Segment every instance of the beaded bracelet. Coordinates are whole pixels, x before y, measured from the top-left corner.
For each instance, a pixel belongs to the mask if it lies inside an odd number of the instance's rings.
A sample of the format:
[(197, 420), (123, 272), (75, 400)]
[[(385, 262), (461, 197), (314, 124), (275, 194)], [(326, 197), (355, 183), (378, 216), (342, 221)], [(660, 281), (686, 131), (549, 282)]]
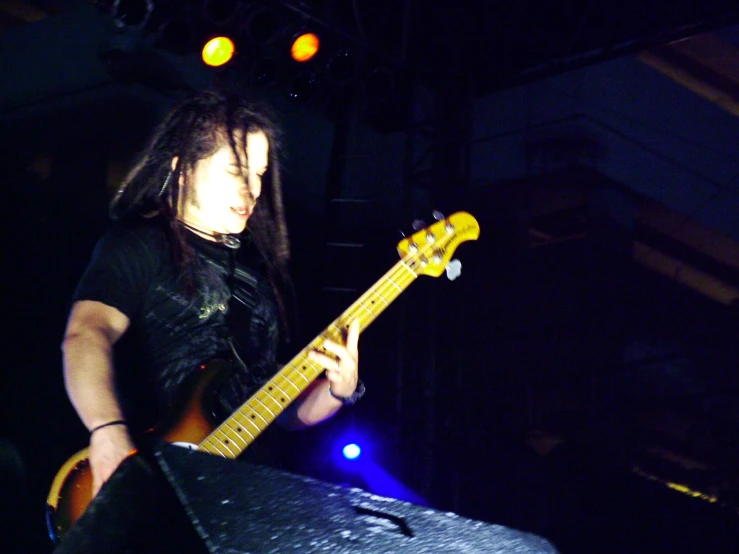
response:
[(329, 386), (329, 394), (336, 399), (342, 402), (343, 405), (347, 406), (352, 405), (364, 395), (366, 389), (364, 383), (359, 379), (355, 392), (349, 397), (344, 397), (334, 394)]

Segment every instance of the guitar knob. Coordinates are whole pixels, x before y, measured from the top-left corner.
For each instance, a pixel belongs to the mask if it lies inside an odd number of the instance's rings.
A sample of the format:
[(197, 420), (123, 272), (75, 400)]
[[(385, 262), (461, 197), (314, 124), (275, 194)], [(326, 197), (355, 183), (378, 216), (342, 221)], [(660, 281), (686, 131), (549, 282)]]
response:
[(461, 267), (462, 265), (460, 261), (456, 259), (453, 259), (447, 264), (446, 269), (446, 273), (447, 277), (451, 282), (461, 275)]

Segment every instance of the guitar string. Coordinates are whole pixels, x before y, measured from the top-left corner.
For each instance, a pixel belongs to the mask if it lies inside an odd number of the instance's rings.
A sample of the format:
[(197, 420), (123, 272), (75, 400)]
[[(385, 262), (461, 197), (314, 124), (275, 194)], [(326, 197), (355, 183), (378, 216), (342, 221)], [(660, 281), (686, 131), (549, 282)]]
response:
[[(225, 440), (219, 437), (217, 432), (213, 433), (214, 438), (220, 443), (230, 456), (223, 452), (217, 445), (213, 445), (219, 454), (225, 457), (234, 457), (242, 452), (250, 444), (237, 430), (233, 428), (230, 422), (233, 421), (240, 424), (238, 416), (244, 411), (243, 408), (239, 410), (216, 431), (220, 430)], [(291, 402), (295, 399), (287, 395), (277, 382), (278, 379), (286, 381), (298, 391), (302, 392), (293, 382), (295, 375), (299, 375), (303, 379), (309, 384), (318, 376), (323, 369), (318, 366), (306, 358), (305, 362), (313, 369), (316, 374), (312, 379), (308, 379), (291, 364), (290, 369), (288, 372), (281, 372), (273, 378), (271, 383), (287, 397)], [(394, 285), (397, 290), (390, 291), (397, 296), (418, 276), (406, 266), (406, 270), (412, 275), (403, 287), (397, 285), (398, 276), (393, 275), (399, 273), (392, 270), (387, 274), (395, 276), (395, 279), (386, 275), (385, 279), (380, 279), (380, 285), (372, 288), (378, 290), (383, 288), (387, 289), (389, 284)], [(356, 307), (362, 307), (372, 316), (370, 322), (379, 315), (366, 308), (363, 304), (360, 299), (341, 316), (338, 320), (350, 318), (353, 316), (361, 320), (361, 315), (356, 314)], [(254, 399), (265, 408), (269, 411), (274, 420), (275, 415), (263, 401), (270, 400), (275, 404), (281, 408), (283, 407), (268, 393), (264, 392), (263, 398), (260, 399), (259, 394), (255, 395)], [(388, 290), (377, 293), (383, 301), (388, 306), (389, 304), (385, 298), (388, 294)], [(259, 412), (258, 407), (251, 406), (252, 410), (256, 412), (263, 420), (264, 418)], [(318, 342), (322, 337), (325, 341), (326, 330), (313, 342)], [(243, 447), (238, 444), (238, 442), (234, 442), (236, 436), (244, 445)], [(402, 265), (406, 265), (405, 259), (402, 263), (398, 263), (394, 269), (398, 268)], [(238, 449), (238, 453), (234, 453), (229, 444)], [(332, 324), (339, 332), (341, 330), (334, 324)], [(253, 442), (255, 437), (250, 433)], [(230, 429), (231, 433), (226, 432), (226, 429)], [(265, 387), (263, 387), (260, 392), (265, 391)], [(301, 363), (301, 366), (305, 366), (306, 363)], [(420, 253), (414, 254), (420, 257)], [(290, 372), (293, 375), (288, 375)], [(243, 422), (241, 426), (243, 427)]]
[[(216, 444), (210, 443), (217, 453), (224, 457), (235, 457), (251, 444), (232, 426), (232, 422), (239, 423), (241, 419), (251, 420), (243, 415), (244, 410), (243, 406), (219, 428), (212, 435), (223, 448)], [(296, 370), (292, 363), (288, 372), (282, 372), (273, 378), (271, 382), (276, 388), (284, 393), (277, 380), (286, 381), (301, 393), (300, 389), (293, 383), (297, 374), (309, 384), (324, 370), (306, 358), (301, 365), (304, 367), (308, 365), (314, 370), (315, 374), (311, 379), (306, 378), (303, 373)], [(282, 407), (269, 393), (264, 392), (264, 388), (258, 392), (263, 392), (263, 396), (260, 398), (259, 394), (255, 395), (253, 399), (269, 411), (274, 420), (275, 413), (264, 403), (270, 401), (282, 408)], [(250, 406), (255, 413), (261, 418), (264, 419), (258, 407)], [(232, 445), (239, 451), (235, 453), (229, 445)], [(295, 399), (286, 394), (285, 395), (291, 402)], [(252, 441), (257, 438), (250, 433)], [(238, 444), (239, 440), (244, 446)], [(231, 431), (227, 433), (227, 429)], [(243, 422), (241, 426), (243, 429)]]
[[(390, 293), (395, 296), (391, 301), (395, 300), (419, 275), (410, 268), (417, 263), (429, 252), (448, 242), (449, 237), (445, 236), (443, 240), (428, 243), (422, 248), (403, 257), (379, 280), (377, 285), (370, 288), (320, 334), (295, 358), (301, 358), (299, 366), (303, 368), (310, 367), (315, 374), (309, 379), (291, 362), (288, 371), (280, 371), (250, 399), (220, 426), (204, 439), (199, 447), (205, 447), (213, 437), (234, 457), (241, 453), (251, 443), (231, 426), (231, 422), (236, 422), (242, 430), (245, 426), (237, 417), (240, 416), (259, 429), (255, 422), (244, 413), (247, 407), (257, 414), (265, 423), (265, 427), (271, 423), (259, 412), (258, 407), (249, 406), (250, 400), (255, 400), (269, 412), (273, 422), (276, 417), (273, 411), (259, 399), (259, 393), (263, 392), (265, 398), (270, 400), (281, 409), (285, 408), (265, 390), (271, 385), (277, 388), (291, 403), (303, 391), (292, 381), (297, 376), (306, 381), (306, 388), (324, 370), (302, 353), (312, 347), (321, 347), (319, 343), (329, 338), (332, 326), (341, 334), (343, 330), (334, 322), (358, 319), (361, 323), (361, 329), (366, 328), (359, 308), (363, 308), (370, 316), (367, 326), (390, 304), (385, 297)], [(377, 314), (364, 305), (365, 297), (379, 297), (385, 304)], [(293, 398), (278, 385), (277, 378), (287, 382), (299, 392)], [(234, 442), (234, 437), (238, 437), (244, 444), (244, 448)], [(239, 450), (235, 454), (227, 445), (231, 444)], [(217, 436), (219, 432), (225, 437), (226, 443)], [(249, 432), (252, 442), (257, 438)], [(406, 273), (406, 280), (402, 277), (399, 273)], [(227, 457), (224, 453), (217, 449), (222, 456)], [(386, 291), (394, 286), (396, 290)], [(231, 434), (225, 431), (230, 428)], [(396, 281), (404, 285), (400, 287)]]
[[(413, 253), (409, 256), (402, 258), (384, 277), (379, 280), (379, 285), (371, 289), (364, 294), (338, 318), (335, 321), (357, 318), (361, 321), (362, 317), (356, 313), (356, 309), (360, 307), (365, 309), (371, 316), (369, 324), (380, 314), (375, 314), (364, 305), (363, 298), (366, 296), (377, 296), (385, 302), (386, 306), (390, 306), (385, 297), (389, 293), (385, 292), (384, 294), (379, 290), (383, 288), (387, 289), (389, 285), (394, 285), (397, 291), (392, 291), (396, 297), (408, 287), (409, 285), (418, 275), (410, 269), (409, 264), (414, 258), (420, 259), (430, 250), (440, 244), (435, 242), (433, 243), (428, 243), (424, 248)], [(230, 421), (239, 422), (236, 416), (241, 415), (246, 405), (242, 405), (242, 407), (220, 427), (212, 433), (219, 442), (224, 443), (221, 439), (217, 437), (217, 431), (221, 431), (226, 438), (227, 444), (224, 445), (231, 455), (235, 457), (233, 451), (226, 445), (233, 442), (233, 437), (238, 437), (245, 445), (243, 448), (236, 444), (233, 445), (240, 450), (236, 455), (245, 449), (250, 443), (245, 439), (230, 425)], [(293, 398), (286, 394), (277, 383), (277, 378), (286, 381), (300, 392), (302, 392), (293, 382), (292, 378), (298, 375), (309, 384), (319, 375), (323, 368), (318, 367), (306, 358), (305, 363), (299, 364), (302, 366), (309, 365), (317, 373), (312, 379), (308, 379), (291, 364), (289, 372), (279, 372), (272, 380), (273, 385), (292, 401), (298, 397)], [(407, 282), (400, 281), (396, 275), (401, 267), (404, 267), (407, 272), (410, 273), (410, 278)], [(333, 322), (326, 330), (317, 337), (313, 342), (319, 342), (321, 338), (325, 341), (327, 332), (332, 326), (341, 333), (341, 329)], [(275, 414), (255, 394), (255, 399), (269, 411), (274, 420)], [(264, 396), (273, 402), (282, 410), (282, 407), (270, 394), (265, 392)], [(252, 410), (256, 412), (264, 420), (257, 407), (250, 406)], [(225, 431), (227, 427), (232, 431), (233, 436)], [(402, 287), (397, 284), (396, 280), (404, 283)], [(262, 392), (266, 389), (264, 387), (258, 392)], [(256, 438), (249, 433), (252, 437), (252, 442)], [(378, 292), (373, 291), (378, 288)], [(445, 243), (442, 239), (441, 244)], [(223, 455), (218, 448), (220, 454)]]
[[(297, 390), (299, 395), (302, 392), (293, 382), (295, 375), (299, 375), (308, 385), (322, 370), (309, 360), (304, 360), (316, 371), (316, 375), (311, 379), (306, 378), (303, 374), (295, 369), (294, 365), (290, 365), (290, 372), (281, 372), (272, 379), (272, 384), (292, 401), (298, 397), (293, 398), (286, 394), (277, 381), (279, 379), (286, 381)], [(234, 437), (238, 436), (241, 442), (246, 443), (242, 449), (238, 444), (233, 445), (243, 451), (243, 449), (250, 444), (234, 429), (230, 423), (232, 420), (239, 424), (239, 419), (237, 416), (244, 411), (242, 406), (242, 409), (238, 410), (234, 415), (227, 420), (220, 430), (224, 436), (228, 439), (234, 440)], [(405, 263), (397, 263), (386, 275), (384, 279), (379, 280), (380, 284), (376, 287), (373, 287), (373, 289), (381, 289), (384, 285), (386, 289), (388, 283), (396, 286), (397, 292), (393, 290), (394, 293), (398, 294), (407, 288), (407, 284), (403, 287), (398, 286), (396, 282), (397, 277), (394, 279), (388, 275), (398, 274), (397, 270), (401, 265), (405, 265)], [(259, 394), (255, 395), (255, 399), (267, 409), (274, 418), (274, 414), (262, 400), (270, 400), (280, 407), (282, 407), (270, 394), (265, 392), (262, 399), (260, 399)], [(378, 315), (366, 308), (360, 300), (354, 303), (355, 310), (356, 312), (356, 307), (362, 306), (372, 317), (370, 322)], [(385, 298), (388, 294), (388, 292), (383, 293), (379, 291), (379, 295), (387, 307), (389, 304)], [(351, 306), (338, 320), (344, 319), (353, 311)], [(411, 280), (415, 279), (418, 276), (406, 267), (406, 269), (411, 275)], [(326, 330), (313, 342), (318, 342), (322, 337), (325, 341)], [(229, 448), (228, 443), (223, 446), (233, 455), (233, 451)], [(215, 436), (222, 445), (224, 442), (215, 432)], [(371, 296), (372, 288), (363, 296)], [(258, 409), (252, 406), (251, 408), (255, 411), (262, 417)], [(334, 324), (332, 324), (339, 332), (341, 330)], [(231, 433), (226, 432), (227, 428), (233, 432)], [(301, 366), (305, 366), (307, 363), (301, 363)], [(265, 387), (263, 387), (260, 392), (264, 391)], [(287, 373), (292, 373), (292, 375), (288, 375)], [(269, 388), (269, 382), (266, 387)], [(252, 436), (253, 441), (256, 438)], [(420, 255), (417, 253), (413, 255)]]

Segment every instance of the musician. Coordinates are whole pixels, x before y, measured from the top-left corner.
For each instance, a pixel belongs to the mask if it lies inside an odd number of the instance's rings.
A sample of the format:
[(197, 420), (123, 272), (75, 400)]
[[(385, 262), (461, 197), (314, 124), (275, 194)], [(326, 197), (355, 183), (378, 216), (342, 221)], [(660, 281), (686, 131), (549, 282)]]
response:
[[(278, 347), (291, 333), (292, 293), (288, 271), (288, 243), (279, 179), (279, 132), (274, 118), (265, 106), (211, 92), (200, 92), (180, 101), (163, 119), (111, 202), (112, 225), (99, 241), (74, 294), (63, 342), (64, 377), (68, 395), (80, 418), (90, 432), (89, 456), (93, 477), (93, 496), (134, 448), (135, 434), (167, 411), (199, 364), (223, 355), (234, 361), (232, 375), (218, 389), (216, 408), (224, 417), (233, 412), (276, 372)], [(350, 325), (345, 343), (326, 342), (324, 352), (311, 351), (310, 358), (325, 368), (325, 377), (314, 381), (277, 420), (290, 429), (315, 425), (336, 413), (343, 404), (352, 403), (365, 390), (358, 379), (358, 323)]]

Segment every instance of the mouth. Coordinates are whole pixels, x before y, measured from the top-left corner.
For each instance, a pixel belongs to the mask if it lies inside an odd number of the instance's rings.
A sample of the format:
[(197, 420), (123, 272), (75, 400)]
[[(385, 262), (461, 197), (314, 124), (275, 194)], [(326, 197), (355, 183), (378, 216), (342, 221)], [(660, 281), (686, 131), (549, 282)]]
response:
[(240, 206), (236, 207), (231, 207), (231, 210), (238, 215), (242, 217), (247, 217), (251, 214), (251, 210), (249, 207), (245, 206)]

